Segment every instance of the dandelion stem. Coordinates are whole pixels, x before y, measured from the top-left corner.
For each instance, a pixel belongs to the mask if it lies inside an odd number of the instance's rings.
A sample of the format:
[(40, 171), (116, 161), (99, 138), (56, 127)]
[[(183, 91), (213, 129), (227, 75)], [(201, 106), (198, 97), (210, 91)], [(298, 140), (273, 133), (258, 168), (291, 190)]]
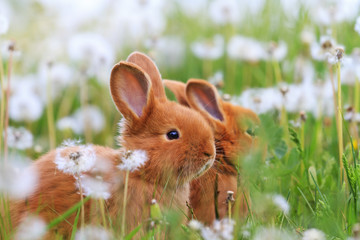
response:
[(360, 112), (360, 79), (358, 78), (356, 78), (355, 85), (355, 102), (354, 106), (355, 108), (355, 112)]
[(281, 72), (279, 62), (275, 60), (272, 61), (274, 70), (276, 85), (278, 85), (282, 80)]
[(124, 237), (125, 235), (125, 224), (126, 208), (127, 196), (128, 184), (129, 174), (130, 170), (126, 171), (125, 183), (124, 190), (123, 208), (122, 215), (121, 232), (121, 237)]
[(5, 105), (5, 94), (4, 77), (4, 70), (2, 58), (1, 53), (0, 54), (0, 72), (1, 90), (1, 98), (0, 115), (0, 156), (1, 158), (2, 150), (2, 137), (4, 125), (4, 121)]
[(85, 223), (85, 209), (84, 204), (83, 193), (82, 186), (80, 178), (80, 176), (78, 173), (77, 178), (77, 179), (79, 187), (80, 194), (81, 204), (81, 228), (83, 228)]
[(7, 139), (8, 135), (7, 131), (9, 123), (9, 106), (10, 90), (11, 86), (10, 82), (11, 78), (12, 67), (13, 53), (14, 47), (12, 44), (9, 48), (9, 52), (8, 69), (8, 79), (6, 91), (6, 98), (5, 117), (5, 122), (4, 141), (4, 160), (5, 164), (6, 164), (8, 156), (8, 146)]
[(228, 214), (229, 220), (231, 220), (231, 216), (232, 208), (231, 210), (232, 205), (231, 207), (232, 204), (231, 201), (228, 201)]
[(339, 152), (340, 172), (340, 176), (342, 180), (343, 170), (343, 163), (342, 159), (343, 151), (343, 138), (342, 119), (342, 109), (341, 90), (341, 81), (340, 72), (341, 68), (340, 66), (340, 62), (338, 62), (336, 63), (337, 75), (338, 91), (337, 98), (337, 108), (338, 128), (338, 138)]
[(56, 136), (54, 124), (54, 119), (52, 97), (52, 86), (51, 82), (50, 73), (51, 64), (50, 63), (48, 67), (47, 86), (47, 98), (48, 102), (47, 107), (47, 112), (48, 128), (49, 134), (50, 148), (53, 149), (55, 148), (56, 144)]
[(103, 198), (100, 198), (99, 201), (101, 214), (102, 216), (103, 225), (105, 229), (108, 229), (107, 223), (105, 215), (105, 202)]

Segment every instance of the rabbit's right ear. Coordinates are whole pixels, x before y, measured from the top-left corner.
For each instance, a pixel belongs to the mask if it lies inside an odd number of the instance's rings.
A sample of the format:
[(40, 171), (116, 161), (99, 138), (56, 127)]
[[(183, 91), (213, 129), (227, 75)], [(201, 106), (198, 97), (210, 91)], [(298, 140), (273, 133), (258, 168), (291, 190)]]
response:
[(222, 104), (222, 101), (215, 87), (207, 81), (199, 79), (190, 79), (186, 85), (186, 94), (187, 100), (189, 104), (192, 108), (198, 110), (205, 118), (213, 120), (223, 122), (225, 121)]
[(154, 103), (154, 97), (151, 86), (151, 83), (147, 74), (140, 68), (136, 65), (131, 63), (121, 61), (113, 67), (111, 74), (110, 81), (110, 89), (113, 100), (117, 108), (127, 120), (133, 121), (139, 119), (144, 115), (145, 111), (150, 109)]
[(186, 96), (186, 84), (182, 82), (171, 80), (163, 80), (163, 84), (170, 90), (173, 92), (179, 104), (189, 107), (191, 106), (188, 103)]

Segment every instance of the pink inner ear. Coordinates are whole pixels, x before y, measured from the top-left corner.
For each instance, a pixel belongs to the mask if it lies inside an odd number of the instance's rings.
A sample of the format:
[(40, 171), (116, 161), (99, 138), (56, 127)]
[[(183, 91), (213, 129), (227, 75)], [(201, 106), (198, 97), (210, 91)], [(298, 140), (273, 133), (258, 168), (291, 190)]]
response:
[(127, 79), (127, 81), (120, 81), (121, 86), (120, 87), (120, 93), (122, 97), (122, 98), (128, 105), (139, 117), (142, 115), (142, 111), (144, 107), (145, 107), (147, 103), (147, 99), (148, 85), (144, 75), (139, 72), (133, 72), (123, 71), (122, 73), (122, 77)]
[(223, 115), (220, 110), (218, 104), (215, 93), (214, 92), (212, 88), (201, 84), (196, 84), (192, 89), (193, 95), (195, 98), (198, 104), (199, 105), (214, 118), (219, 120), (222, 121), (224, 120)]

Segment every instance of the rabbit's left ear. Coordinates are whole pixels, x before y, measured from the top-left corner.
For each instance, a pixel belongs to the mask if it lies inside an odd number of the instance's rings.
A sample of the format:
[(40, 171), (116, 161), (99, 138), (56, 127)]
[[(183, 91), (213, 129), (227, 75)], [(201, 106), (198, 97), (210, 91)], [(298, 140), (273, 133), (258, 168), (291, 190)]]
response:
[(170, 90), (173, 92), (178, 102), (179, 103), (184, 106), (190, 107), (187, 100), (186, 95), (186, 84), (182, 82), (171, 80), (163, 80), (163, 84)]
[(149, 77), (152, 84), (152, 87), (154, 94), (155, 97), (161, 100), (163, 100), (167, 99), (166, 96), (165, 91), (163, 87), (162, 79), (159, 71), (155, 63), (146, 55), (142, 53), (138, 52), (135, 51), (129, 55), (126, 61), (132, 63), (133, 63), (140, 67)]
[(206, 118), (218, 121), (223, 122), (225, 121), (222, 104), (222, 101), (215, 87), (207, 81), (198, 79), (190, 79), (186, 85), (186, 94), (187, 100), (190, 106), (200, 112)]

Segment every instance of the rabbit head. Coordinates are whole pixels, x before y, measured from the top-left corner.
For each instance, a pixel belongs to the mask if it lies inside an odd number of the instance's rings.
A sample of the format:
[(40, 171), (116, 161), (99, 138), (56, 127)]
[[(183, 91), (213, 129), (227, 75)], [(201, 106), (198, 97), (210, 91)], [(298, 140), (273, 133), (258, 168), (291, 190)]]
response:
[(208, 122), (212, 127), (215, 135), (217, 160), (221, 157), (224, 164), (235, 165), (236, 156), (248, 153), (254, 143), (254, 139), (249, 130), (254, 125), (258, 124), (259, 120), (256, 114), (249, 109), (234, 105), (221, 99), (215, 87), (207, 81), (198, 79), (191, 79), (185, 84), (180, 82), (168, 80), (164, 80), (164, 84), (174, 93), (179, 103), (185, 106), (189, 106), (199, 112)]
[(148, 182), (164, 183), (182, 185), (212, 166), (215, 156), (214, 136), (208, 123), (202, 118), (198, 112), (168, 100), (166, 97), (159, 71), (153, 61), (143, 54), (136, 52), (129, 56), (126, 62), (120, 62), (113, 67), (110, 80), (110, 89), (113, 100), (118, 110), (123, 116), (120, 126), (121, 136), (119, 140), (121, 146), (127, 150), (139, 149), (146, 152), (148, 159), (143, 166), (133, 173)]

